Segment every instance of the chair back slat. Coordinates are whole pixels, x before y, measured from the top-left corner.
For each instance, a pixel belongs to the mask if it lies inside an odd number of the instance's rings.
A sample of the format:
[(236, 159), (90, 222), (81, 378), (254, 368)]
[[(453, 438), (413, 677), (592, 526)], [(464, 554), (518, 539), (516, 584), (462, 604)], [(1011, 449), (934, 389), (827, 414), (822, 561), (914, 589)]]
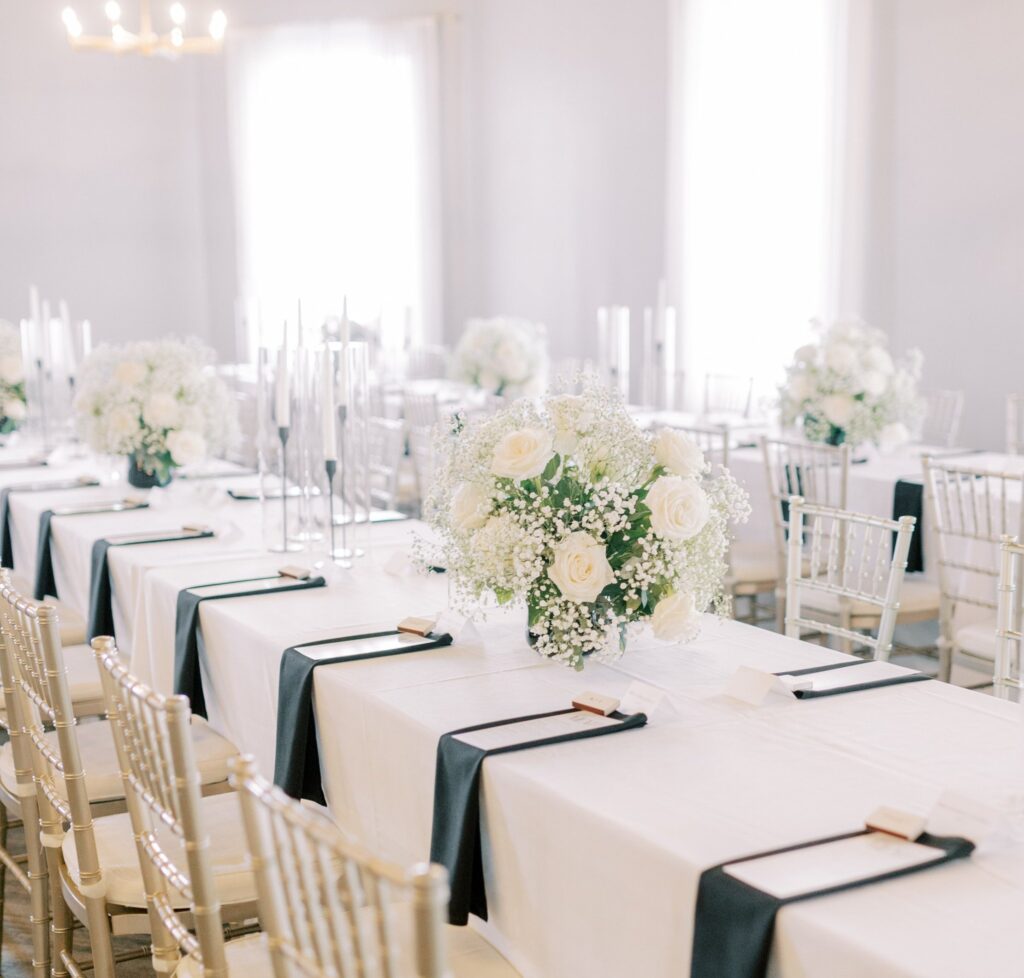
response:
[(956, 446), (965, 399), (964, 390), (942, 390), (931, 392), (925, 395), (925, 412), (921, 430), (921, 442), (926, 445), (944, 448), (950, 448)]
[(1005, 536), (1001, 542), (1000, 574), (998, 588), (997, 631), (997, 651), (994, 666), (994, 690), (996, 695), (1004, 699), (1019, 698), (1024, 684), (1022, 653), (1024, 646), (1024, 554), (1024, 545), (1015, 538)]
[(447, 974), (444, 922), (448, 896), (447, 874), (441, 866), (421, 866), (409, 871), (381, 860), (346, 839), (332, 823), (283, 794), (257, 774), (251, 757), (236, 760), (233, 780), (240, 793), (244, 825), (256, 875), (261, 921), (270, 949), (276, 978), (362, 978), (368, 974), (385, 978), (444, 978)]
[[(808, 503), (795, 495), (789, 499), (789, 524), (786, 609), (786, 635), (799, 638), (806, 631), (822, 632), (871, 649), (875, 659), (889, 659), (892, 646), (892, 637), (899, 611), (899, 597), (916, 520), (908, 515), (896, 521)], [(849, 627), (858, 607), (868, 605), (879, 617), (877, 635), (866, 634)], [(826, 617), (814, 617), (818, 608), (824, 607), (831, 613)]]
[[(153, 938), (152, 948), (154, 968), (159, 972), (171, 970), (181, 951), (193, 955), (202, 967), (204, 978), (227, 978), (220, 903), (213, 881), (210, 854), (210, 838), (202, 822), (199, 773), (190, 732), (191, 716), (187, 697), (159, 695), (137, 680), (121, 663), (113, 639), (101, 636), (92, 642), (99, 666), (106, 705), (125, 790), (127, 806), (137, 844)], [(190, 905), (191, 926), (178, 909), (183, 899)]]
[(709, 373), (705, 375), (704, 406), (704, 415), (731, 414), (743, 418), (750, 417), (753, 399), (753, 378), (741, 376)]

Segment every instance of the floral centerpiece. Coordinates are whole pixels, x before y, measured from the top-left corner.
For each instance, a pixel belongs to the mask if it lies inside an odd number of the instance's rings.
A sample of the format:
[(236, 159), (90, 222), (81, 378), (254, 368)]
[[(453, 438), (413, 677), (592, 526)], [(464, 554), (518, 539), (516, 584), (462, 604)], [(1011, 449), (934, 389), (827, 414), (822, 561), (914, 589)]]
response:
[(511, 318), (470, 319), (454, 350), (451, 372), (453, 379), (464, 381), (492, 394), (516, 397), (540, 395), (546, 385), (547, 357), (544, 326), (523, 320)]
[(538, 652), (581, 670), (587, 655), (613, 659), (625, 649), (629, 624), (649, 619), (657, 638), (686, 642), (696, 637), (705, 609), (725, 610), (728, 602), (723, 587), (731, 523), (748, 515), (746, 496), (724, 469), (713, 479), (700, 449), (687, 435), (666, 429), (651, 437), (636, 426), (617, 394), (592, 382), (581, 395), (548, 396), (540, 403), (522, 399), (494, 415), (470, 423), (443, 441), (443, 461), (427, 506), (428, 520), (439, 536), (442, 554), (431, 553), (430, 561), (443, 560), (452, 579), (456, 607), (472, 616), (489, 592), (503, 605), (518, 602), (527, 609), (529, 639)]
[(226, 448), (236, 436), (236, 407), (225, 384), (212, 372), (213, 352), (196, 341), (167, 340), (99, 347), (81, 364), (75, 408), (80, 434), (94, 451), (106, 454), (121, 454), (129, 457), (129, 481), (136, 486), (166, 485), (176, 467), (198, 463), (212, 452)]
[(893, 449), (909, 439), (911, 430), (922, 418), (923, 403), (917, 392), (923, 358), (919, 350), (910, 350), (902, 362), (893, 362), (885, 332), (857, 322), (839, 322), (826, 329), (816, 323), (820, 339), (798, 349), (787, 371), (787, 381), (781, 389), (780, 408), (784, 425), (801, 423), (809, 440), (836, 445), (847, 442), (855, 446), (871, 440), (884, 449)]
[(0, 319), (0, 434), (7, 434), (15, 430), (26, 417), (27, 413), (24, 369), (20, 333), (13, 323)]

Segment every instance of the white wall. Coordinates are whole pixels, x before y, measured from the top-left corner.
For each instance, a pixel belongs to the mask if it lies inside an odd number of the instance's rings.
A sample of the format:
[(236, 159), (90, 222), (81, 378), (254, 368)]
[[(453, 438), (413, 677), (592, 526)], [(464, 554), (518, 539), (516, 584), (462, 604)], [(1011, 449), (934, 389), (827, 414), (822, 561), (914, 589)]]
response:
[(0, 317), (16, 320), (28, 313), (28, 284), (34, 281), (45, 296), (68, 299), (73, 317), (90, 317), (100, 338), (115, 340), (170, 333), (208, 335), (201, 211), (197, 73), (194, 64), (72, 53), (65, 42), (58, 0), (0, 0), (0, 251)]
[(870, 320), (891, 330), (895, 347), (920, 346), (925, 354), (925, 388), (965, 388), (967, 397), (962, 440), (979, 447), (1000, 447), (1004, 438), (1003, 401), (1007, 392), (1024, 390), (1024, 131), (1021, 123), (1024, 94), (1024, 6), (1017, 0), (884, 0), (878, 6), (875, 108), (877, 142), (865, 312)]

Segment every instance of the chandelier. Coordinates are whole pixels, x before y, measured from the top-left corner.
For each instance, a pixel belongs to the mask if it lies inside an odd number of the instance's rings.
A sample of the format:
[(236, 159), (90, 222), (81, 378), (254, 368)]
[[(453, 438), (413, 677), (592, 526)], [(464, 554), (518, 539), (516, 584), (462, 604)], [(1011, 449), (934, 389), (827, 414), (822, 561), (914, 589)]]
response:
[(221, 49), (227, 23), (226, 15), (219, 9), (212, 13), (205, 33), (191, 36), (185, 34), (187, 13), (182, 3), (172, 2), (168, 10), (169, 30), (161, 35), (154, 29), (149, 0), (139, 0), (138, 31), (128, 30), (122, 22), (122, 10), (117, 0), (107, 0), (103, 8), (109, 25), (109, 34), (85, 34), (82, 25), (73, 7), (63, 9), (62, 18), (70, 45), (77, 50), (95, 50), (119, 53), (131, 52), (146, 55), (161, 55), (173, 57), (183, 53), (213, 53)]

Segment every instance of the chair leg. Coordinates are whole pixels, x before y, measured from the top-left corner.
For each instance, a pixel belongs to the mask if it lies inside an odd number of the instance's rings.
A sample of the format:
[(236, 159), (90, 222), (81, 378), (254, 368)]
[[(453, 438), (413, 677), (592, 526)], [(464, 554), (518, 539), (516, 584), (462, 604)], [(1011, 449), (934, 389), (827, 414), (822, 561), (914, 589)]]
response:
[(775, 594), (775, 611), (776, 631), (781, 634), (785, 634), (785, 590), (776, 587)]
[[(2, 952), (4, 928), (6, 876), (6, 865), (0, 861), (0, 973), (2, 973)], [(0, 848), (6, 851), (8, 847), (9, 817), (5, 806), (0, 803)]]
[(940, 681), (948, 683), (951, 681), (951, 673), (954, 655), (954, 649), (952, 644), (940, 637), (938, 644), (939, 658), (937, 677)]
[(49, 875), (49, 886), (50, 914), (49, 925), (52, 957), (51, 978), (67, 978), (69, 972), (62, 956), (72, 954), (73, 928), (73, 918), (61, 892), (60, 873), (60, 850), (46, 846), (45, 851), (46, 864)]
[(38, 835), (37, 799), (31, 797), (21, 799), (22, 819), (24, 827), (30, 902), (30, 922), (32, 941), (33, 978), (49, 978), (51, 967), (51, 943), (50, 939), (51, 909), (47, 863)]

